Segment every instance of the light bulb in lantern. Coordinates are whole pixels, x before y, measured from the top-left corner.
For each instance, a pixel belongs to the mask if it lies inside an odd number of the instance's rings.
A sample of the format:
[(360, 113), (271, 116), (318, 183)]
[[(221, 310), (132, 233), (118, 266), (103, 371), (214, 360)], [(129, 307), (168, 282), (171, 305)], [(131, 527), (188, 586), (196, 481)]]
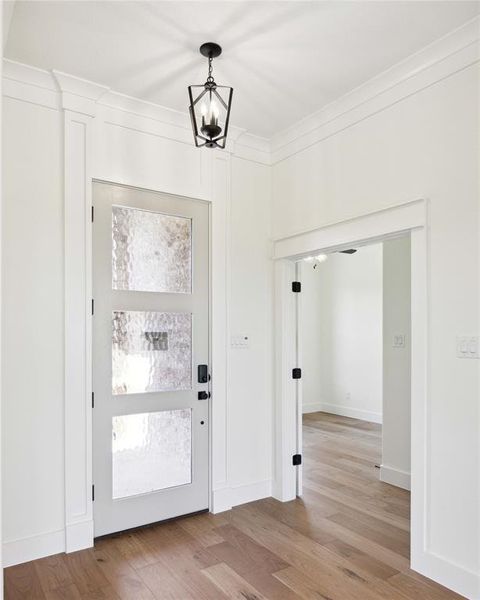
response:
[(206, 126), (205, 125), (205, 118), (207, 114), (207, 108), (204, 102), (201, 105), (201, 111), (202, 127)]
[(202, 119), (202, 124), (201, 131), (203, 134), (211, 139), (215, 138), (221, 134), (222, 130), (218, 124), (219, 108), (215, 101), (212, 98), (209, 103), (208, 110), (205, 106), (205, 115), (203, 111), (204, 107), (203, 103), (201, 107)]

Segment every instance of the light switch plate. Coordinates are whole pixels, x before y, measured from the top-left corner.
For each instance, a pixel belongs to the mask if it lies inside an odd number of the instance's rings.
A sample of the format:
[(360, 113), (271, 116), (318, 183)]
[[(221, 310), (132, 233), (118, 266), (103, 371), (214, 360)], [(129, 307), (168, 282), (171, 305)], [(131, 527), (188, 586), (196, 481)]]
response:
[(404, 348), (406, 344), (406, 338), (405, 334), (394, 334), (393, 339), (393, 347), (396, 348)]
[(462, 358), (479, 358), (479, 340), (478, 336), (457, 336), (457, 357)]
[(236, 335), (232, 335), (231, 338), (231, 347), (237, 349), (248, 349), (249, 347), (249, 339), (248, 335), (243, 334), (240, 334)]

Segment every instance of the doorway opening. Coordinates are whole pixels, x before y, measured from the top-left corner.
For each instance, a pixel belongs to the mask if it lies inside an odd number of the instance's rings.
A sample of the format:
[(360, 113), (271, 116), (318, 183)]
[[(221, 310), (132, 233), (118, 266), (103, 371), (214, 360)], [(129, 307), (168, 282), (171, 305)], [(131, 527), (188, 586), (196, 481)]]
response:
[(336, 252), (306, 257), (297, 262), (297, 276), (301, 284), (301, 294), (297, 294), (298, 347), (302, 369), (300, 401), (302, 405), (299, 447), (302, 458), (302, 477), (297, 477), (297, 493), (308, 506), (316, 506), (325, 510), (325, 518), (398, 555), (399, 560), (409, 558), (410, 508), (410, 327), (411, 304), (410, 293), (410, 235)]
[(427, 352), (428, 327), (427, 306), (428, 261), (427, 252), (427, 203), (421, 199), (276, 240), (273, 251), (275, 263), (275, 406), (274, 471), (273, 496), (282, 501), (294, 500), (302, 486), (302, 467), (298, 459), (301, 454), (302, 393), (303, 381), (292, 376), (302, 365), (301, 345), (296, 326), (298, 319), (297, 286), (292, 285), (298, 278), (297, 263), (305, 257), (332, 253), (379, 243), (409, 235), (411, 248), (411, 378), (411, 472), (410, 567), (426, 575), (430, 572), (430, 558), (426, 542), (429, 532), (427, 513), (429, 482), (429, 459), (427, 425), (429, 416), (427, 396), (428, 369)]
[(327, 413), (378, 425), (373, 428), (381, 432), (381, 441), (375, 467), (379, 469), (380, 480), (410, 490), (410, 365), (411, 361), (410, 236), (395, 239), (338, 252), (308, 257), (297, 263), (298, 276), (302, 284), (302, 294), (296, 299), (300, 304), (298, 315), (299, 340), (302, 368), (302, 414)]

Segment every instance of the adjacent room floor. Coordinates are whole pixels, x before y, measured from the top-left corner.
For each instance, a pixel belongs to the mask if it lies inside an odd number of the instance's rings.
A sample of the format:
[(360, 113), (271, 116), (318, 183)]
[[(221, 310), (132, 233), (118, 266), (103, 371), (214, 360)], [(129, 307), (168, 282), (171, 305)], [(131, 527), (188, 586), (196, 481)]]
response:
[(6, 599), (64, 600), (147, 600), (214, 600), (218, 599), (275, 600), (312, 599), (323, 600), (439, 600), (461, 597), (409, 570), (409, 492), (378, 482), (378, 471), (374, 465), (380, 461), (381, 429), (379, 425), (321, 413), (315, 413), (304, 416), (304, 497), (285, 504), (269, 499), (251, 503), (218, 515), (203, 514), (97, 541), (94, 549), (46, 558), (6, 569)]

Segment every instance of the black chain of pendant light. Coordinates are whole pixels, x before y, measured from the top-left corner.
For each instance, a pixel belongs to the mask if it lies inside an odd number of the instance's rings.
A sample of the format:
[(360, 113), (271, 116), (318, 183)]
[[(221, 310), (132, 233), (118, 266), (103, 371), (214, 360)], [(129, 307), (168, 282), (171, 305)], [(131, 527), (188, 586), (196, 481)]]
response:
[[(231, 102), (234, 88), (217, 85), (213, 76), (213, 59), (219, 56), (223, 50), (218, 44), (211, 42), (200, 45), (200, 53), (208, 59), (208, 74), (205, 84), (188, 86), (188, 90), (190, 102), (189, 110), (191, 118), (194, 140), (197, 147), (205, 146), (211, 148), (225, 148), (230, 117)], [(207, 101), (208, 109), (205, 114), (199, 114), (198, 107), (201, 100)], [(220, 95), (219, 90), (226, 90), (227, 101)], [(223, 107), (224, 113), (223, 128), (221, 124), (220, 111)], [(215, 103), (219, 103), (217, 114), (214, 110)]]

